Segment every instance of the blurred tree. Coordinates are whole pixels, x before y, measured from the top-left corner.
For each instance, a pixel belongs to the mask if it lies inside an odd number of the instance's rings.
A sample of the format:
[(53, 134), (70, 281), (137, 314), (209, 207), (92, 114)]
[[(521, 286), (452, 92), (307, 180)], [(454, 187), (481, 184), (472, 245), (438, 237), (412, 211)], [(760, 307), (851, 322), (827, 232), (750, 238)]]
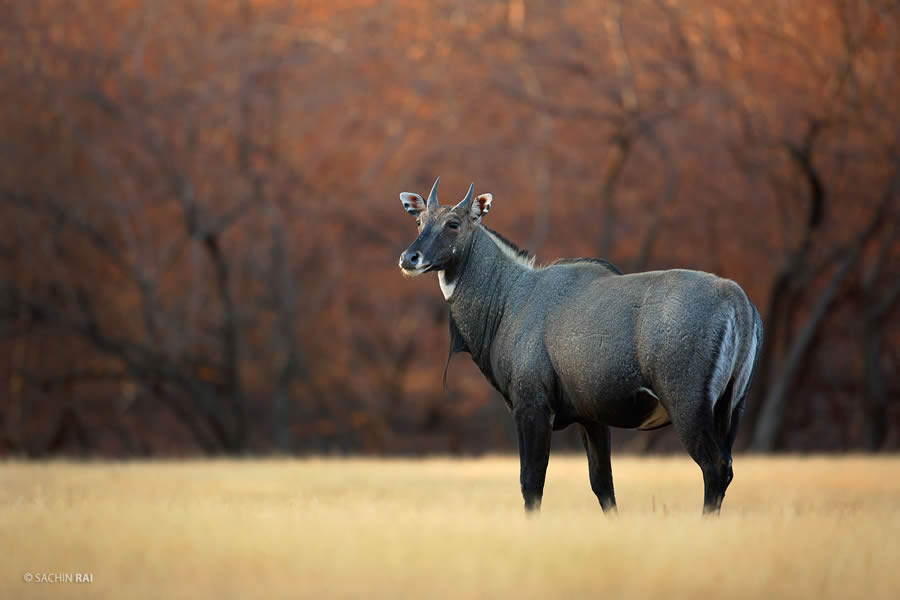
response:
[[(877, 0), (833, 0), (813, 5), (760, 1), (643, 0), (611, 3), (518, 1), (369, 2), (140, 0), (128, 3), (9, 3), (0, 7), (0, 332), (0, 452), (169, 453), (484, 451), (508, 442), (493, 423), (500, 405), (476, 369), (454, 362), (445, 393), (440, 384), (447, 347), (446, 308), (431, 278), (402, 280), (394, 265), (415, 229), (399, 208), (398, 191), (424, 192), (442, 174), (441, 203), (457, 202), (470, 180), (496, 197), (489, 225), (543, 256), (606, 256), (627, 270), (682, 267), (716, 271), (741, 283), (766, 318), (766, 342), (742, 438), (752, 448), (895, 448), (900, 442), (898, 199), (900, 10)], [(670, 431), (624, 438), (632, 449), (678, 447)]]

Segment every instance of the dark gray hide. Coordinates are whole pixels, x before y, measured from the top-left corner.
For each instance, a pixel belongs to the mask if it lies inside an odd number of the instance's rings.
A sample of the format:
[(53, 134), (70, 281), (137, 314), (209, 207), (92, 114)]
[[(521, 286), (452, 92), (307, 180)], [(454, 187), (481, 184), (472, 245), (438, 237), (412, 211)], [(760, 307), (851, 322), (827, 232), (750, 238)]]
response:
[(512, 244), (480, 224), (480, 214), (462, 247), (447, 260), (426, 270), (439, 270), (450, 311), (451, 352), (466, 351), (495, 388), (503, 395), (516, 421), (521, 462), (521, 486), (527, 509), (539, 508), (549, 454), (551, 432), (575, 423), (582, 425), (592, 487), (605, 511), (616, 509), (609, 455), (609, 426), (652, 430), (672, 423), (686, 449), (702, 469), (705, 487), (704, 512), (717, 512), (732, 477), (731, 451), (762, 341), (762, 324), (757, 310), (737, 283), (698, 271), (672, 270), (622, 275), (608, 263), (594, 259), (565, 260), (539, 268)]

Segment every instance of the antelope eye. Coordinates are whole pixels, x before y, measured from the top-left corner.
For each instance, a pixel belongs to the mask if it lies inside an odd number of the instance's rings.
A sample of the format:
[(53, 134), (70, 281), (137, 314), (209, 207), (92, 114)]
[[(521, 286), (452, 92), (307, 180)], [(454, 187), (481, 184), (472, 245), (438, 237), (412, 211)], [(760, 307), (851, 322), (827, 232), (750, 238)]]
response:
[(417, 226), (421, 226), (421, 221), (418, 217), (415, 222)]
[(447, 223), (446, 227), (450, 229), (455, 230), (459, 228), (459, 223), (456, 221), (451, 221)]

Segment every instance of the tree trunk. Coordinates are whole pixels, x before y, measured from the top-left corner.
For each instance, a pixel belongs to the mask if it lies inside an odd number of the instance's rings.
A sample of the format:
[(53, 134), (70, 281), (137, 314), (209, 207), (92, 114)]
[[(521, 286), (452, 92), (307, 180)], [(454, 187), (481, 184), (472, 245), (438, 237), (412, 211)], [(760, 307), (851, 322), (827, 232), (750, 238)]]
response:
[(887, 392), (880, 361), (880, 348), (884, 330), (883, 322), (900, 300), (900, 280), (898, 280), (886, 294), (882, 301), (871, 307), (864, 318), (861, 341), (864, 364), (864, 373), (866, 420), (864, 428), (864, 447), (872, 453), (882, 449), (887, 433)]
[(613, 244), (613, 234), (615, 227), (616, 214), (615, 205), (615, 190), (628, 157), (630, 149), (630, 140), (626, 138), (620, 138), (613, 146), (605, 169), (602, 189), (601, 193), (602, 229), (601, 239), (598, 245), (599, 256), (608, 258)]
[(670, 153), (665, 145), (651, 132), (647, 134), (647, 138), (657, 151), (662, 159), (665, 174), (662, 194), (655, 207), (640, 247), (632, 265), (632, 272), (639, 272), (645, 269), (650, 260), (662, 226), (667, 208), (672, 202), (676, 196), (679, 182), (678, 172), (672, 162)]
[(866, 244), (881, 226), (885, 212), (893, 195), (893, 189), (896, 184), (896, 179), (866, 227), (846, 252), (831, 281), (818, 299), (806, 321), (789, 349), (782, 368), (761, 410), (759, 420), (754, 429), (754, 433), (751, 443), (751, 449), (760, 452), (768, 452), (774, 450), (780, 431), (788, 395), (799, 368), (829, 310), (833, 304), (844, 281), (858, 261)]
[(231, 431), (229, 433), (225, 450), (230, 454), (240, 454), (246, 450), (247, 442), (247, 425), (244, 411), (242, 386), (239, 369), (238, 317), (230, 287), (230, 274), (227, 263), (219, 243), (218, 233), (207, 235), (204, 241), (216, 274), (216, 282), (223, 311), (223, 320), (221, 337), (225, 371), (227, 395), (232, 415)]
[(864, 426), (864, 448), (870, 452), (876, 452), (882, 448), (887, 432), (887, 399), (883, 376), (880, 366), (880, 360), (879, 351), (881, 336), (878, 323), (866, 318), (866, 322), (863, 326), (862, 347), (864, 366), (865, 403), (866, 420)]
[(791, 346), (784, 361), (784, 365), (778, 375), (761, 409), (759, 420), (756, 425), (751, 443), (751, 450), (759, 452), (769, 452), (775, 449), (781, 427), (789, 393), (794, 382), (795, 376), (816, 334), (837, 296), (839, 290), (859, 255), (858, 245), (841, 263), (831, 281), (814, 306), (812, 311)]

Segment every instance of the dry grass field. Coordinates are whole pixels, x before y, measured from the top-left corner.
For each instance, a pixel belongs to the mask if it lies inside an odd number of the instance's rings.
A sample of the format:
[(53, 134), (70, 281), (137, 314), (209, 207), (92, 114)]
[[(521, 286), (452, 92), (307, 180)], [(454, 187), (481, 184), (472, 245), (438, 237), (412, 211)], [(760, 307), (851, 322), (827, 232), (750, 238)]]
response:
[[(0, 466), (0, 553), (0, 598), (202, 599), (207, 598), (659, 598), (664, 600), (710, 598), (900, 598), (900, 458), (735, 458), (735, 477), (718, 520), (700, 517), (702, 490), (699, 469), (685, 458), (613, 458), (620, 516), (604, 517), (590, 490), (583, 456), (552, 456), (541, 517), (525, 518), (518, 489), (518, 462), (515, 458), (397, 460), (339, 459), (133, 463), (6, 463)], [(25, 583), (26, 576), (38, 577), (90, 572), (93, 583)]]

